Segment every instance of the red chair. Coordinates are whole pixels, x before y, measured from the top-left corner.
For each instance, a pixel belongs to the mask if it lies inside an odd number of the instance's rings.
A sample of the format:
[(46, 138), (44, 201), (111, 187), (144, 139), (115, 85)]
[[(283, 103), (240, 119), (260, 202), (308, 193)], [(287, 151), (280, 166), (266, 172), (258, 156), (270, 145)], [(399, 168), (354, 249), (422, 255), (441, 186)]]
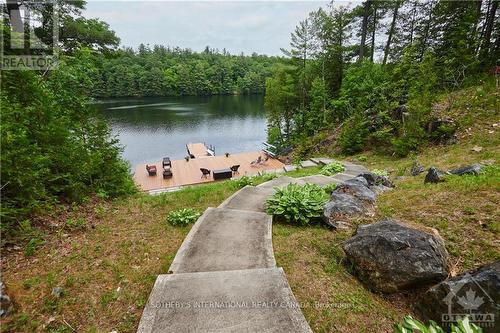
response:
[(155, 165), (147, 165), (146, 163), (146, 169), (150, 177), (151, 176), (155, 176), (157, 173), (157, 169)]

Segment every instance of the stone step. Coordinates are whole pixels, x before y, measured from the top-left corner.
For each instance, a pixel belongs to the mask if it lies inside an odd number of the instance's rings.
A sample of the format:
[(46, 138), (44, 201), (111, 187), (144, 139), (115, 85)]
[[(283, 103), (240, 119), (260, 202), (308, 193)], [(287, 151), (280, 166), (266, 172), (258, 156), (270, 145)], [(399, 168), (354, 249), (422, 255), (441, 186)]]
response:
[(300, 184), (304, 184), (306, 183), (298, 178), (294, 178), (286, 176), (282, 176), (277, 178), (276, 178), (258, 185), (256, 186), (259, 188), (272, 188), (276, 187), (280, 188), (285, 187), (289, 184), (292, 183)]
[(341, 181), (334, 178), (322, 175), (310, 175), (312, 176), (307, 176), (299, 178), (298, 179), (303, 181), (305, 183), (315, 184), (321, 186), (325, 186), (334, 183), (340, 183)]
[(265, 212), (267, 198), (272, 195), (276, 191), (272, 188), (259, 187), (251, 186), (246, 186), (235, 193), (224, 201), (218, 208), (224, 208), (231, 209), (252, 211), (261, 212)]
[(158, 276), (142, 316), (138, 329), (138, 333), (196, 332), (312, 332), (305, 319), (291, 291), (284, 274), (282, 268), (268, 268), (247, 270), (215, 272), (208, 272), (162, 275)]
[(315, 158), (311, 158), (310, 160), (319, 165), (326, 165), (335, 162), (336, 160), (329, 158), (321, 157), (317, 157)]
[(191, 229), (178, 251), (168, 271), (175, 273), (203, 272), (275, 267), (275, 260), (272, 245), (272, 217), (264, 213), (220, 208), (208, 208)]
[(362, 173), (369, 172), (369, 170), (363, 166), (355, 164), (348, 162), (342, 161), (342, 163), (346, 169), (343, 173), (348, 174), (355, 176), (356, 176)]

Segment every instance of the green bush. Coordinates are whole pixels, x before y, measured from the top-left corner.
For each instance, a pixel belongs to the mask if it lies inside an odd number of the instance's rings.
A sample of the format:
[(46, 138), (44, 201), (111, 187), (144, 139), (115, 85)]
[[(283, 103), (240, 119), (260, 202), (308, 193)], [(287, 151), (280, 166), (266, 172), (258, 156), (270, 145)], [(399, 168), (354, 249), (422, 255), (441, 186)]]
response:
[[(421, 322), (415, 319), (410, 316), (406, 316), (401, 324), (400, 322), (394, 326), (394, 333), (411, 333), (415, 332), (428, 333), (443, 333), (446, 332), (433, 321), (431, 319), (429, 326), (427, 326)], [(451, 324), (451, 333), (483, 333), (482, 329), (474, 324), (469, 322), (469, 318), (467, 317), (457, 321), (457, 325)]]
[(179, 209), (171, 212), (168, 214), (167, 219), (168, 223), (169, 223), (174, 226), (185, 226), (187, 225), (195, 222), (201, 214), (201, 213), (191, 208), (182, 208), (184, 209)]
[(323, 211), (324, 205), (328, 199), (328, 196), (324, 190), (317, 185), (313, 184), (298, 185), (293, 183), (282, 189), (277, 189), (276, 193), (267, 200), (267, 213), (283, 218), (288, 222), (296, 222), (302, 225), (310, 224), (313, 220), (320, 217)]
[(331, 194), (337, 187), (337, 184), (333, 183), (332, 183), (330, 184), (329, 184), (323, 187), (323, 189), (327, 194)]
[(333, 162), (323, 167), (320, 172), (322, 175), (331, 176), (332, 176), (338, 173), (345, 171), (345, 167), (339, 162)]
[(234, 188), (242, 188), (248, 185), (253, 185), (254, 180), (253, 177), (247, 176), (246, 175), (238, 178), (236, 178), (231, 180), (233, 185), (236, 187)]

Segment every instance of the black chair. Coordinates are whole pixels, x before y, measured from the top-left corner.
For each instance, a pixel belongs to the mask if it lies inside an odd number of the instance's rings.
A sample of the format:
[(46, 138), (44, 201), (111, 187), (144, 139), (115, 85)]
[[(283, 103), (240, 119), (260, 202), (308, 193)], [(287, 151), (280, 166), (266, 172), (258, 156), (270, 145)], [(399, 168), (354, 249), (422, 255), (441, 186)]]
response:
[(230, 168), (234, 175), (235, 174), (239, 174), (238, 168), (239, 170), (240, 165), (234, 165), (230, 167)]
[(157, 169), (155, 165), (146, 165), (146, 169), (150, 177), (151, 176), (155, 176), (157, 172)]
[(162, 163), (163, 168), (165, 168), (165, 166), (173, 167), (172, 166), (171, 161), (169, 157), (164, 157)]
[(201, 168), (200, 167), (200, 172), (201, 170), (202, 174), (201, 178), (208, 178), (209, 174), (210, 176), (211, 171), (209, 169)]

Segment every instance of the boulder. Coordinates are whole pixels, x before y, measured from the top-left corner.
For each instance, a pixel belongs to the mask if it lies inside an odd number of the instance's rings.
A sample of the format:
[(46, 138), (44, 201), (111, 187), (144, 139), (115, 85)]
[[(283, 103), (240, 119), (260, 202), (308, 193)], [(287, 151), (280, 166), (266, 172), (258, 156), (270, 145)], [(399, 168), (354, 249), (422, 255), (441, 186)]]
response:
[(388, 177), (383, 176), (379, 175), (369, 172), (364, 172), (366, 173), (359, 174), (358, 177), (362, 177), (366, 179), (369, 187), (376, 185), (383, 185), (383, 186), (392, 188), (394, 185)]
[(325, 205), (322, 217), (324, 222), (328, 225), (336, 229), (346, 229), (350, 228), (349, 217), (364, 215), (371, 213), (373, 213), (371, 205), (348, 193), (338, 192), (336, 190), (332, 192), (330, 201)]
[(450, 174), (459, 175), (466, 175), (468, 174), (473, 175), (477, 175), (481, 172), (482, 166), (481, 164), (472, 164), (474, 165), (466, 166), (455, 169), (449, 171)]
[(481, 267), (475, 270), (466, 272), (455, 277), (446, 280), (432, 287), (419, 298), (417, 308), (426, 320), (430, 319), (434, 320), (443, 326), (448, 326), (456, 314), (469, 314), (472, 322), (481, 327), (485, 333), (492, 332), (498, 332), (500, 328), (500, 259), (490, 264)]
[(435, 229), (428, 232), (416, 229), (397, 222), (391, 219), (387, 219), (373, 224), (359, 226), (354, 237), (344, 242), (343, 247), (348, 259), (353, 263), (354, 268), (360, 279), (373, 290), (390, 293), (430, 283), (438, 282), (446, 278), (450, 269), (447, 252), (443, 241)]
[(424, 183), (434, 183), (443, 182), (445, 177), (446, 173), (437, 169), (433, 167), (430, 167), (428, 171), (425, 178)]
[(425, 168), (416, 161), (415, 161), (412, 166), (411, 171), (411, 175), (413, 176), (417, 176), (425, 171)]
[(376, 196), (374, 192), (367, 186), (367, 181), (363, 177), (358, 177), (343, 182), (338, 184), (334, 192), (350, 194), (360, 200), (371, 203), (375, 203)]
[(1, 280), (0, 281), (0, 317), (3, 317), (8, 315), (12, 310), (13, 305), (11, 300), (9, 296), (7, 295), (5, 286)]

